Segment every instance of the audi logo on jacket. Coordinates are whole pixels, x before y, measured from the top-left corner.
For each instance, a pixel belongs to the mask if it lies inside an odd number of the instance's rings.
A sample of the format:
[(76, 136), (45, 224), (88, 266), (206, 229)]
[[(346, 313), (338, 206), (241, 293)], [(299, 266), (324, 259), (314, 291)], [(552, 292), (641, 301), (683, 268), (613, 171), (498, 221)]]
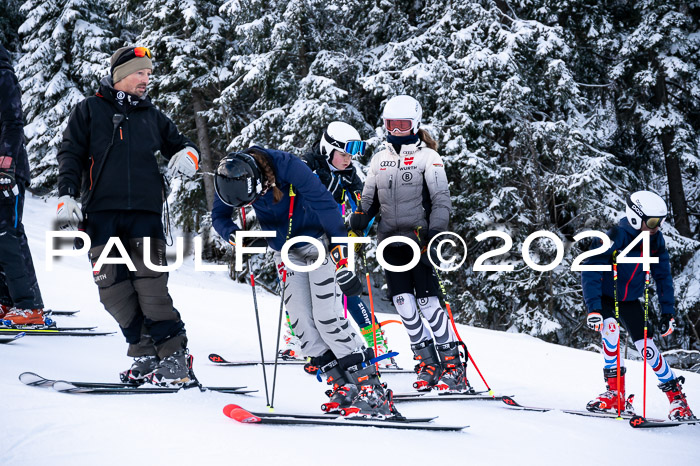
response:
[(362, 195), (362, 207), (364, 212), (374, 212), (378, 210), (381, 216), (378, 228), (378, 241), (390, 236), (398, 235), (416, 239), (415, 231), (419, 229), (426, 234), (429, 230), (446, 231), (448, 228), (451, 203), (448, 183), (442, 159), (436, 151), (428, 148), (420, 140), (415, 144), (401, 145), (401, 154), (396, 153), (392, 144), (385, 142), (383, 149), (373, 156)]

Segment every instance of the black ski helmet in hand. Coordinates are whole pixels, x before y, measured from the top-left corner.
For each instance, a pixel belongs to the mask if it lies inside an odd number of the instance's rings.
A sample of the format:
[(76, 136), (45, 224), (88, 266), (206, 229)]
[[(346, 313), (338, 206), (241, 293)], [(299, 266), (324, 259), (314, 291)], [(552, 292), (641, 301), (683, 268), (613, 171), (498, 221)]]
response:
[(215, 189), (218, 196), (224, 203), (233, 207), (243, 207), (251, 204), (264, 194), (263, 183), (261, 172), (254, 158), (249, 154), (238, 152), (232, 152), (222, 159), (215, 173)]

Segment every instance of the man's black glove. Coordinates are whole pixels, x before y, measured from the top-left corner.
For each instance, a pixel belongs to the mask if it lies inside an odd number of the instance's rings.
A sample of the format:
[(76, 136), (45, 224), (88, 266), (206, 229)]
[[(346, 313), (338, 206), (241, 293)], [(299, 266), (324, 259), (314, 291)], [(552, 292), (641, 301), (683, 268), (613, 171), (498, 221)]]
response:
[(360, 281), (356, 275), (347, 266), (347, 245), (337, 245), (331, 250), (330, 254), (331, 258), (336, 265), (336, 270), (335, 275), (338, 285), (345, 296), (360, 296), (362, 293), (362, 286)]
[(350, 215), (349, 223), (350, 229), (355, 231), (364, 232), (369, 224), (370, 220), (369, 216), (359, 209), (354, 212)]
[(19, 192), (14, 175), (8, 172), (4, 171), (0, 171), (0, 199), (12, 199), (17, 196)]
[(661, 314), (662, 328), (666, 331), (660, 336), (665, 337), (670, 335), (674, 331), (676, 326), (674, 316), (673, 314), (665, 313)]

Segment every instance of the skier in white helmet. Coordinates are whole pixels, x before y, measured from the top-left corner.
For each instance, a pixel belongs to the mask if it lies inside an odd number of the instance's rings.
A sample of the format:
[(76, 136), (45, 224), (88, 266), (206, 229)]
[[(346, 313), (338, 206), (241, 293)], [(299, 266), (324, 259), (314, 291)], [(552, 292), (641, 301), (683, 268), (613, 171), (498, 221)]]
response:
[[(314, 145), (310, 151), (303, 155), (302, 159), (332, 194), (342, 215), (346, 218), (359, 206), (363, 184), (352, 162), (353, 157), (362, 157), (365, 153), (366, 144), (356, 129), (345, 122), (335, 121), (329, 124), (322, 134), (319, 142)], [(360, 296), (346, 296), (346, 308), (355, 321), (368, 346), (374, 348), (377, 357), (390, 353), (384, 333), (377, 321), (372, 328), (371, 310)], [(291, 352), (297, 351), (294, 346), (297, 339), (292, 336), (289, 327), (284, 339), (288, 347), (283, 350), (286, 357)], [(378, 363), (380, 367), (397, 367), (392, 358), (382, 360)], [(315, 375), (317, 367), (307, 363), (304, 370)], [(355, 235), (351, 230), (348, 235)]]
[[(628, 196), (625, 216), (620, 220), (618, 225), (606, 233), (613, 243), (606, 251), (591, 258), (584, 263), (591, 265), (613, 265), (613, 252), (620, 253), (638, 237), (641, 232), (649, 231), (650, 235), (650, 256), (659, 258), (658, 263), (650, 264), (650, 272), (657, 286), (657, 295), (661, 310), (662, 337), (667, 337), (674, 331), (675, 323), (674, 292), (668, 252), (660, 228), (668, 213), (666, 205), (661, 196), (649, 191), (639, 191)], [(609, 389), (587, 404), (590, 411), (602, 411), (617, 412), (619, 404), (621, 412), (633, 412), (631, 400), (625, 398), (625, 375), (624, 358), (619, 361), (620, 372), (619, 377), (617, 371), (618, 363), (619, 325), (614, 316), (615, 302), (615, 283), (612, 272), (586, 271), (582, 273), (583, 294), (588, 309), (587, 326), (602, 334), (604, 353), (604, 378)], [(639, 263), (618, 263), (617, 297), (620, 321), (632, 338), (640, 354), (644, 354), (644, 311), (639, 299), (644, 296), (645, 273)], [(668, 397), (670, 404), (669, 418), (674, 420), (695, 419), (680, 385), (685, 381), (683, 377), (677, 377), (659, 351), (653, 340), (654, 328), (649, 322), (645, 358), (660, 382), (659, 387)], [(643, 244), (641, 242), (628, 253), (627, 257), (641, 257)], [(594, 247), (602, 245), (598, 240)]]
[[(459, 350), (466, 347), (457, 337), (450, 324), (450, 319), (439, 300), (440, 287), (433, 265), (439, 263), (436, 256), (437, 240), (427, 247), (431, 239), (448, 228), (451, 205), (448, 183), (442, 159), (437, 152), (437, 144), (425, 130), (421, 128), (422, 108), (416, 99), (405, 94), (392, 98), (386, 103), (383, 113), (384, 128), (387, 134), (387, 140), (380, 151), (373, 156), (362, 195), (362, 209), (351, 216), (350, 225), (353, 230), (363, 231), (375, 214), (381, 213), (377, 234), (379, 242), (391, 236), (404, 236), (417, 243), (422, 251), (420, 262), (411, 270), (404, 272), (385, 271), (389, 293), (409, 335), (414, 356), (419, 363), (417, 369), (418, 375), (413, 387), (422, 392), (435, 389), (447, 392), (467, 392), (471, 390), (466, 377), (466, 355)], [(399, 266), (408, 264), (414, 255), (410, 245), (396, 242), (384, 249), (384, 258), (389, 264)], [(427, 259), (429, 254), (433, 259), (433, 264)]]

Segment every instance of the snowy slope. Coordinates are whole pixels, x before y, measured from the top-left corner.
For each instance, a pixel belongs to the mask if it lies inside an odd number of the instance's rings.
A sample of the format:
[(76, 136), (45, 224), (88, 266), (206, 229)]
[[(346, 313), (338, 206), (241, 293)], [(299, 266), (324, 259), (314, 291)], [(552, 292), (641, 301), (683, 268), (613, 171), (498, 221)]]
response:
[[(245, 385), (262, 390), (252, 397), (190, 391), (171, 395), (111, 396), (66, 395), (22, 385), (16, 377), (23, 371), (34, 371), (46, 377), (90, 381), (116, 381), (117, 374), (131, 364), (121, 335), (87, 338), (29, 336), (9, 345), (0, 345), (0, 391), (2, 395), (0, 447), (0, 465), (103, 465), (188, 463), (200, 465), (273, 464), (337, 465), (342, 464), (450, 464), (450, 460), (473, 465), (527, 464), (700, 464), (700, 425), (650, 431), (633, 430), (626, 422), (580, 417), (557, 412), (539, 413), (510, 411), (499, 402), (424, 402), (398, 405), (403, 415), (439, 415), (438, 422), (470, 424), (462, 433), (409, 432), (384, 429), (241, 425), (221, 414), (224, 404), (233, 403), (264, 411), (265, 403), (260, 366), (231, 368), (212, 366), (205, 357), (214, 351), (229, 359), (257, 358), (258, 346), (250, 287), (233, 283), (222, 273), (195, 272), (191, 258), (170, 279), (171, 294), (186, 323), (197, 376), (206, 385)], [(488, 383), (499, 393), (516, 395), (520, 403), (578, 409), (604, 388), (600, 355), (545, 343), (527, 335), (504, 333), (463, 326), (459, 328)], [(82, 309), (76, 317), (56, 317), (62, 326), (99, 325), (100, 329), (117, 330), (117, 325), (102, 308), (85, 257), (62, 259), (51, 273), (45, 270), (45, 231), (52, 225), (56, 199), (27, 199), (25, 222), (46, 306), (58, 309)], [(276, 401), (277, 411), (317, 411), (327, 387), (294, 366), (279, 368)], [(273, 356), (279, 298), (259, 289), (258, 293), (267, 357)], [(399, 325), (386, 327), (391, 347), (401, 352), (399, 363), (405, 367), (412, 367), (407, 335)], [(651, 375), (648, 379), (647, 416), (665, 417), (668, 403)], [(637, 393), (636, 408), (641, 413), (642, 365), (629, 361), (628, 393)], [(686, 393), (696, 412), (700, 412), (700, 374), (682, 373), (686, 378)], [(410, 391), (411, 375), (388, 375), (384, 378), (395, 391)], [(472, 383), (479, 388), (483, 386), (474, 370), (470, 369)]]

